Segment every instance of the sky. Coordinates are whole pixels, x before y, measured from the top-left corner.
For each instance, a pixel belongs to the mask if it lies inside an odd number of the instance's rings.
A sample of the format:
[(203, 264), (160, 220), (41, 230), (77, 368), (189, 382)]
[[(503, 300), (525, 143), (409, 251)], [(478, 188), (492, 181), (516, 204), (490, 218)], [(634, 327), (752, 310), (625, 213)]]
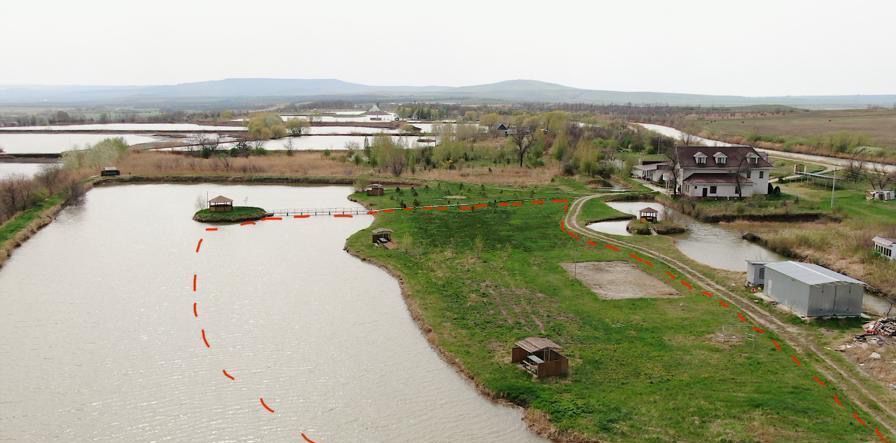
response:
[(0, 4), (0, 85), (151, 85), (245, 77), (288, 78), (332, 78), (373, 85), (473, 85), (513, 79), (533, 79), (589, 89), (747, 95), (896, 94), (896, 2), (889, 0), (633, 0), (551, 1), (455, 0), (439, 3), (416, 0), (254, 1), (161, 0), (145, 1), (107, 0), (67, 0), (15, 2), (4, 0)]

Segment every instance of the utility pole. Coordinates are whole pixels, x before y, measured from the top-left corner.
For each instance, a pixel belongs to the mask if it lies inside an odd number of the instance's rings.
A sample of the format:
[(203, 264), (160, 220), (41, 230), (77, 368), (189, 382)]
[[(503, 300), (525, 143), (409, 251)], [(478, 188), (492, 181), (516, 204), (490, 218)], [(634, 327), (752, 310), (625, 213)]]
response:
[(836, 171), (832, 172), (832, 183), (831, 204), (831, 209), (833, 212), (834, 206), (834, 195), (836, 180)]

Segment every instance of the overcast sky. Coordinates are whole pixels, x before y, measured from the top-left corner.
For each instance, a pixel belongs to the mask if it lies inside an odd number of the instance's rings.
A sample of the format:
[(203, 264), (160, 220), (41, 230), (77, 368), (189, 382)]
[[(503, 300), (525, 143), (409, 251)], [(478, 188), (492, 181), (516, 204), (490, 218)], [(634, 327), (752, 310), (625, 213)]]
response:
[(674, 0), (534, 1), (456, 0), (441, 2), (390, 0), (255, 0), (251, 1), (171, 0), (135, 1), (114, 0), (4, 1), (0, 8), (0, 84), (166, 84), (237, 77), (330, 78), (375, 85), (470, 85), (520, 78), (541, 80), (590, 89), (753, 95), (859, 94), (896, 93), (896, 2), (889, 0)]

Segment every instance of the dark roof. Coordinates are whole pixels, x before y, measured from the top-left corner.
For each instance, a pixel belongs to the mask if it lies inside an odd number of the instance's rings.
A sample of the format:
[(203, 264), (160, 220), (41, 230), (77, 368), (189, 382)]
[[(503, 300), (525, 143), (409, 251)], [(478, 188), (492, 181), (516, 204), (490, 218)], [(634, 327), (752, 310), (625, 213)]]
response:
[(530, 353), (545, 349), (563, 349), (558, 345), (549, 339), (540, 337), (530, 337), (516, 342), (516, 346), (521, 348)]
[(372, 234), (377, 234), (392, 233), (394, 232), (390, 229), (386, 228), (377, 228), (372, 231)]
[[(738, 181), (733, 173), (697, 173), (691, 175), (683, 181), (685, 182), (695, 184), (737, 184)], [(748, 184), (753, 183), (748, 179), (741, 177), (740, 182), (742, 184)]]
[(699, 152), (711, 158), (717, 153), (721, 153), (727, 156), (726, 164), (720, 166), (736, 169), (750, 152), (758, 157), (758, 163), (752, 166), (759, 168), (771, 168), (773, 166), (751, 146), (737, 146), (723, 147), (701, 146), (678, 146), (677, 153), (679, 165), (683, 168), (710, 167), (718, 166), (713, 161), (708, 159), (706, 165), (697, 165), (694, 156)]
[(651, 207), (646, 207), (642, 209), (638, 212), (645, 213), (657, 213), (659, 212), (655, 209)]
[(233, 200), (223, 196), (219, 195), (219, 196), (213, 198), (208, 202), (211, 204), (220, 204), (233, 203)]

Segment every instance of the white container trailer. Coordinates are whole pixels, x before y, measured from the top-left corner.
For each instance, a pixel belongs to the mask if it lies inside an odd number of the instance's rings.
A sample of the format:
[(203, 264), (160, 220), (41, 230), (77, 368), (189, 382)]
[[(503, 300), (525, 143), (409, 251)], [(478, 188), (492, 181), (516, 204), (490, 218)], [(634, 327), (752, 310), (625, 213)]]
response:
[(788, 308), (796, 314), (805, 317), (821, 317), (834, 316), (838, 317), (859, 316), (862, 312), (864, 289), (864, 283), (855, 279), (814, 264), (786, 261), (765, 264), (765, 294)]

